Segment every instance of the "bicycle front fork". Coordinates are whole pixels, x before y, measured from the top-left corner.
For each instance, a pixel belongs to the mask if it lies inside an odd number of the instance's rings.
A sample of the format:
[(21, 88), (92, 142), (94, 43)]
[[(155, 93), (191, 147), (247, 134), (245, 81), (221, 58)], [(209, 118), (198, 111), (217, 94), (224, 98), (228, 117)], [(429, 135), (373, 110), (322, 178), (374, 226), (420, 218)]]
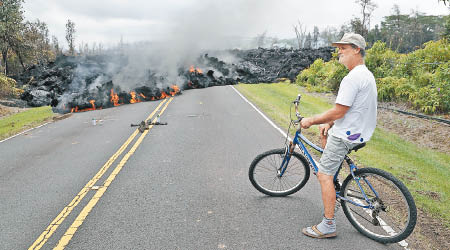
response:
[(287, 168), (290, 158), (294, 152), (295, 146), (291, 140), (289, 145), (290, 146), (286, 145), (281, 166), (278, 168), (277, 173), (277, 177), (281, 178)]

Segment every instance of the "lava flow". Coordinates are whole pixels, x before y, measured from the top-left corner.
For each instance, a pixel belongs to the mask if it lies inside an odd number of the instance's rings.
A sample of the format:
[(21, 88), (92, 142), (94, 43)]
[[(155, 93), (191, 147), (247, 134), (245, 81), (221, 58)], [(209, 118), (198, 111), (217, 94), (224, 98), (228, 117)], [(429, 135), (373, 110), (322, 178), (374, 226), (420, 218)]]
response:
[[(71, 113), (88, 111), (97, 110), (109, 107), (115, 107), (119, 106), (123, 104), (132, 104), (141, 102), (146, 101), (150, 101), (163, 99), (168, 97), (172, 97), (176, 95), (181, 93), (180, 88), (176, 85), (172, 85), (171, 87), (167, 87), (166, 91), (160, 90), (156, 90), (154, 94), (150, 91), (146, 91), (149, 93), (144, 93), (136, 91), (131, 91), (128, 93), (120, 92), (118, 93), (111, 89), (109, 94), (109, 98), (107, 102), (103, 106), (95, 107), (96, 100), (89, 100), (90, 107), (86, 108), (81, 108), (77, 105), (74, 107), (69, 109)], [(80, 106), (87, 106), (87, 104)]]

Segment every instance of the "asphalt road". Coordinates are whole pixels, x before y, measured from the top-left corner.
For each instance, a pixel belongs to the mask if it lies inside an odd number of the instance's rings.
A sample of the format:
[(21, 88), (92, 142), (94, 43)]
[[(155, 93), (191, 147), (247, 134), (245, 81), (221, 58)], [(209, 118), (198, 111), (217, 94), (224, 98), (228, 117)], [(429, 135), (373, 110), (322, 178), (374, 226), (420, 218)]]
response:
[[(27, 249), (34, 244), (42, 243), (41, 249), (52, 249), (68, 238), (66, 249), (295, 249), (401, 249), (398, 244), (384, 245), (373, 241), (358, 233), (350, 224), (340, 210), (337, 215), (338, 237), (334, 239), (317, 240), (301, 235), (301, 228), (318, 223), (322, 217), (322, 208), (318, 182), (313, 176), (304, 188), (290, 197), (280, 198), (267, 197), (252, 187), (248, 179), (248, 167), (255, 156), (264, 151), (283, 146), (284, 137), (236, 93), (231, 86), (186, 91), (171, 100), (141, 103), (102, 110), (74, 114), (69, 118), (52, 123), (6, 141), (0, 144), (0, 249)], [(146, 135), (138, 133), (116, 159), (111, 158), (136, 130), (129, 125), (146, 119), (160, 103), (159, 112), (167, 105), (160, 119), (169, 125), (152, 127)], [(51, 224), (62, 213), (64, 218)], [(101, 120), (94, 126), (91, 119)], [(47, 236), (39, 238), (47, 230)]]

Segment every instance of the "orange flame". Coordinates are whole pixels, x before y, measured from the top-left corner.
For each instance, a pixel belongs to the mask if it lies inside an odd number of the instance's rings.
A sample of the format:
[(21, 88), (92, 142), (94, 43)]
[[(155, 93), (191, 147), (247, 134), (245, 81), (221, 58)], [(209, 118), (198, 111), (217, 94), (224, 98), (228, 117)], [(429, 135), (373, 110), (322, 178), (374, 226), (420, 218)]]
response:
[(131, 96), (130, 103), (134, 104), (133, 103), (141, 102), (142, 101), (136, 98), (136, 93), (135, 91), (131, 91), (130, 94)]
[[(96, 110), (95, 104), (95, 100), (90, 100), (89, 102), (92, 106), (91, 108), (79, 109), (77, 105), (76, 107), (71, 109), (71, 113), (76, 112), (80, 112), (89, 111)], [(99, 109), (101, 109), (100, 107)]]
[(167, 95), (163, 90), (161, 93), (160, 99), (163, 99), (169, 97), (169, 95)]
[(203, 72), (200, 68), (196, 68), (192, 65), (191, 64), (189, 71), (190, 73), (194, 73), (203, 74)]
[(179, 91), (180, 93), (180, 90), (178, 86), (176, 85), (172, 85), (171, 88), (175, 91), (171, 91), (170, 94), (173, 96), (177, 94)]
[(92, 110), (95, 110), (95, 100), (91, 100), (88, 102), (90, 102), (92, 106)]
[(111, 98), (110, 100), (113, 104), (114, 106), (118, 106), (121, 105), (117, 102), (119, 102), (119, 98), (117, 94), (115, 93), (114, 92), (112, 88), (111, 90), (111, 95), (110, 93)]
[(140, 92), (139, 96), (143, 97), (145, 100), (147, 97), (141, 93)]

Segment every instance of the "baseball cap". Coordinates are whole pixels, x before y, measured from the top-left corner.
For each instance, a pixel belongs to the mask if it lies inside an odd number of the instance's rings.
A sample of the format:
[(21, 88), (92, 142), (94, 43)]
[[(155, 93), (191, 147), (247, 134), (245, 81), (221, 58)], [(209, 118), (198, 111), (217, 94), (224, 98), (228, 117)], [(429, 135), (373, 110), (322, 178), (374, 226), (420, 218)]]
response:
[(354, 33), (345, 33), (341, 39), (340, 41), (332, 43), (332, 46), (336, 46), (338, 44), (353, 44), (364, 50), (366, 45), (366, 41), (365, 40), (361, 35)]

